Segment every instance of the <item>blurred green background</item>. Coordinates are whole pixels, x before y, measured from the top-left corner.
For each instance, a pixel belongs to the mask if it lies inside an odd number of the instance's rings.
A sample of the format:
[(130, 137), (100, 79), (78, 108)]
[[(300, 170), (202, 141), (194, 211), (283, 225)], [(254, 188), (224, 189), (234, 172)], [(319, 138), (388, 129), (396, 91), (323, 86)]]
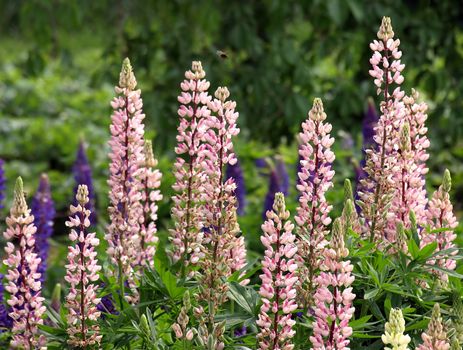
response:
[[(361, 124), (369, 96), (375, 96), (375, 89), (368, 75), (370, 55), (369, 42), (374, 39), (383, 14), (391, 17), (396, 35), (402, 41), (403, 61), (406, 65), (404, 89), (417, 88), (430, 107), (428, 125), (431, 142), (428, 183), (430, 191), (439, 184), (443, 170), (447, 167), (451, 169), (454, 179), (453, 197), (458, 211), (462, 210), (463, 184), (463, 98), (463, 7), (461, 1), (337, 0), (292, 1), (278, 0), (248, 1), (138, 1), (44, 0), (16, 1), (0, 0), (0, 157), (5, 159), (10, 197), (14, 178), (23, 175), (29, 195), (34, 193), (41, 171), (49, 174), (58, 213), (56, 235), (65, 233), (63, 223), (72, 197), (73, 180), (71, 170), (80, 137), (86, 141), (96, 184), (101, 227), (100, 232), (104, 229), (107, 202), (108, 132), (111, 111), (109, 106), (123, 57), (131, 58), (145, 105), (147, 137), (154, 139), (155, 152), (164, 175), (163, 190), (165, 197), (160, 209), (160, 226), (163, 233), (169, 225), (171, 170), (176, 132), (179, 84), (193, 59), (202, 61), (214, 92), (216, 86), (227, 85), (238, 105), (241, 133), (236, 141), (237, 153), (244, 167), (247, 190), (247, 214), (239, 220), (252, 250), (260, 251), (259, 236), (262, 210), (268, 179), (258, 175), (254, 160), (261, 157), (282, 155), (290, 176), (289, 208), (295, 208), (295, 187), (297, 148), (295, 137), (314, 97), (322, 97), (336, 138), (336, 187), (328, 194), (338, 212), (342, 193), (342, 179), (354, 176), (350, 161), (361, 157)], [(229, 57), (223, 60), (216, 55), (217, 50), (225, 51)]]

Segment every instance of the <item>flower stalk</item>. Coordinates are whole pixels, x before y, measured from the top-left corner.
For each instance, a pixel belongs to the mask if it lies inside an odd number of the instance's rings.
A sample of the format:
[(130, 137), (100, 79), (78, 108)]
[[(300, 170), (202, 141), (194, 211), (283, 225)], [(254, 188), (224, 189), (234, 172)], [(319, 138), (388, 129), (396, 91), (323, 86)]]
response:
[[(42, 317), (46, 309), (43, 303), (44, 299), (41, 295), (42, 284), (40, 280), (41, 276), (38, 271), (41, 259), (34, 251), (36, 228), (33, 223), (35, 218), (31, 215), (25, 199), (22, 180), (19, 176), (16, 182), (14, 193), (14, 198), (10, 213), (6, 220), (7, 226), (4, 236), (8, 242), (5, 248), (6, 256), (4, 262), (8, 270), (6, 277), (8, 283), (4, 289), (11, 294), (7, 304), (11, 307), (9, 315), (13, 320), (11, 347), (16, 348), (22, 348), (28, 350), (40, 348), (45, 342), (44, 336), (40, 335), (38, 326), (44, 323)], [(14, 245), (11, 240), (15, 240), (18, 244)]]
[(71, 286), (66, 297), (66, 305), (69, 312), (67, 316), (68, 325), (67, 332), (69, 336), (68, 343), (70, 345), (86, 349), (90, 346), (100, 343), (102, 337), (99, 333), (99, 327), (96, 322), (100, 315), (97, 306), (101, 300), (97, 296), (99, 273), (101, 267), (98, 263), (96, 248), (99, 244), (99, 240), (94, 233), (87, 232), (90, 225), (90, 211), (86, 208), (89, 201), (89, 193), (86, 185), (79, 185), (76, 197), (78, 206), (70, 205), (70, 213), (69, 220), (65, 225), (71, 229), (69, 238), (73, 245), (69, 246), (68, 257), (68, 264), (65, 266), (67, 271), (65, 278), (66, 282)]

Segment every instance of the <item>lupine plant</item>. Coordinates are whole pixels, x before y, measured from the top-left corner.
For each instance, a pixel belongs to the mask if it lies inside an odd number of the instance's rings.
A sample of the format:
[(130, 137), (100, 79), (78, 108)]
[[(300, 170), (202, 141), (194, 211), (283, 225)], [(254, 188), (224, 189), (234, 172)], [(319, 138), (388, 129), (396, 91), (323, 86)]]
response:
[(40, 273), (42, 284), (45, 279), (45, 275), (47, 267), (47, 263), (50, 247), (49, 240), (53, 233), (54, 220), (56, 212), (55, 213), (54, 203), (51, 196), (51, 191), (48, 177), (46, 174), (42, 174), (40, 178), (39, 185), (36, 193), (31, 202), (31, 213), (34, 218), (34, 224), (36, 228), (34, 248), (41, 260), (38, 269), (38, 273)]
[[(3, 288), (0, 288), (0, 344), (3, 348), (38, 349), (269, 350), (339, 350), (343, 349), (430, 350), (461, 349), (463, 338), (463, 312), (460, 255), (457, 238), (458, 224), (451, 201), (451, 174), (445, 169), (441, 186), (428, 196), (426, 179), (430, 145), (426, 125), (428, 106), (413, 88), (408, 95), (402, 90), (405, 68), (390, 18), (385, 17), (372, 44), (371, 71), (379, 102), (380, 118), (376, 118), (371, 100), (364, 130), (365, 163), (355, 193), (349, 179), (344, 180), (344, 202), (331, 201), (332, 187), (337, 187), (334, 133), (321, 98), (315, 98), (298, 136), (298, 172), (293, 189), (281, 155), (258, 159), (262, 173), (268, 174), (269, 187), (258, 203), (247, 202), (243, 182), (246, 160), (239, 164), (233, 146), (240, 133), (237, 103), (231, 98), (233, 87), (220, 86), (212, 90), (201, 61), (194, 61), (180, 84), (175, 160), (169, 184), (169, 172), (159, 168), (166, 158), (155, 159), (152, 140), (147, 138), (141, 93), (129, 59), (124, 59), (111, 106), (109, 153), (109, 198), (108, 217), (96, 216), (91, 169), (81, 142), (73, 169), (76, 184), (68, 218), (67, 263), (61, 265), (65, 272), (50, 301), (45, 299), (46, 270), (54, 212), (48, 177), (42, 175), (37, 193), (28, 209), (21, 178), (17, 180), (9, 216), (6, 220)], [(245, 231), (249, 212), (258, 207), (254, 218), (260, 219), (260, 205), (266, 207), (258, 246), (247, 251), (250, 232)], [(161, 181), (172, 187), (170, 222), (158, 222), (158, 214), (169, 202)], [(0, 161), (0, 201), (3, 197), (4, 172)]]
[[(92, 170), (87, 156), (85, 147), (85, 143), (81, 140), (79, 144), (74, 164), (73, 165), (72, 170), (74, 177), (75, 182), (74, 191), (74, 197), (76, 196), (79, 185), (84, 184), (87, 186), (89, 193), (89, 201), (87, 205), (91, 213), (90, 220), (93, 226), (97, 223), (96, 202), (96, 196), (94, 187), (93, 183)], [(74, 198), (74, 204), (77, 205), (77, 202)]]

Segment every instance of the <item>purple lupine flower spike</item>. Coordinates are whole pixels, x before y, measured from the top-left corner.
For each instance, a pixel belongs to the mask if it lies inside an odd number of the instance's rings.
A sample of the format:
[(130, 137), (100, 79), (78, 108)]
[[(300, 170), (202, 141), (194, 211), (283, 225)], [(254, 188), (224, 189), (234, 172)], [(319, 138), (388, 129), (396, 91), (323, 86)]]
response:
[(272, 210), (273, 204), (275, 198), (275, 194), (280, 191), (280, 186), (278, 174), (277, 174), (276, 170), (272, 170), (269, 176), (269, 181), (268, 190), (265, 198), (264, 205), (264, 209), (262, 215), (262, 216), (265, 220), (267, 216), (266, 215), (267, 211)]
[(47, 174), (42, 174), (39, 183), (37, 191), (31, 202), (31, 211), (34, 217), (34, 224), (37, 229), (35, 236), (36, 240), (35, 249), (36, 254), (40, 257), (41, 261), (38, 267), (38, 271), (41, 275), (40, 280), (44, 282), (47, 266), (47, 262), (49, 250), (49, 239), (53, 233), (53, 222), (56, 214), (54, 204), (51, 195), (49, 180)]
[(5, 198), (6, 181), (5, 177), (4, 164), (4, 160), (2, 159), (0, 159), (0, 208), (1, 210), (4, 206), (3, 202)]
[(94, 188), (93, 183), (92, 174), (92, 170), (90, 165), (86, 154), (84, 142), (80, 141), (74, 164), (72, 169), (74, 176), (75, 182), (74, 193), (74, 197), (73, 204), (77, 205), (75, 198), (79, 184), (84, 184), (87, 186), (89, 193), (89, 201), (87, 205), (87, 209), (91, 211), (90, 220), (92, 225), (97, 225), (96, 201), (96, 197)]
[(234, 165), (228, 164), (227, 169), (226, 167), (225, 181), (229, 179), (229, 178), (233, 178), (236, 185), (235, 195), (237, 199), (237, 215), (244, 215), (245, 211), (246, 201), (246, 191), (243, 173), (243, 171), (240, 164), (238, 160)]
[(286, 166), (282, 158), (278, 157), (276, 161), (275, 169), (278, 177), (279, 187), (279, 188), (278, 192), (282, 192), (286, 197), (289, 193), (289, 174), (288, 174)]
[(4, 301), (4, 287), (3, 283), (4, 275), (0, 273), (0, 333), (4, 332), (3, 331), (11, 329), (13, 320), (12, 320), (10, 316), (8, 315), (10, 311), (9, 308)]
[(379, 120), (379, 116), (376, 110), (375, 105), (373, 99), (369, 98), (367, 110), (364, 117), (362, 124), (363, 146), (363, 150), (370, 147), (375, 144), (374, 139), (375, 132), (374, 130)]

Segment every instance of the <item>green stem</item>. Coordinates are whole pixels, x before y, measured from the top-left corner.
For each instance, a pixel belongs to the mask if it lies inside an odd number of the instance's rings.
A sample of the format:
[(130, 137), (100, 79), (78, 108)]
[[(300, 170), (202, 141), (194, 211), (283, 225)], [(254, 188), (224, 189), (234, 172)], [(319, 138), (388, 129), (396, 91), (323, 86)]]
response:
[(119, 297), (120, 301), (121, 312), (124, 308), (124, 304), (123, 299), (125, 296), (124, 280), (123, 275), (122, 263), (119, 259), (118, 266), (119, 277), (118, 275), (120, 291)]

